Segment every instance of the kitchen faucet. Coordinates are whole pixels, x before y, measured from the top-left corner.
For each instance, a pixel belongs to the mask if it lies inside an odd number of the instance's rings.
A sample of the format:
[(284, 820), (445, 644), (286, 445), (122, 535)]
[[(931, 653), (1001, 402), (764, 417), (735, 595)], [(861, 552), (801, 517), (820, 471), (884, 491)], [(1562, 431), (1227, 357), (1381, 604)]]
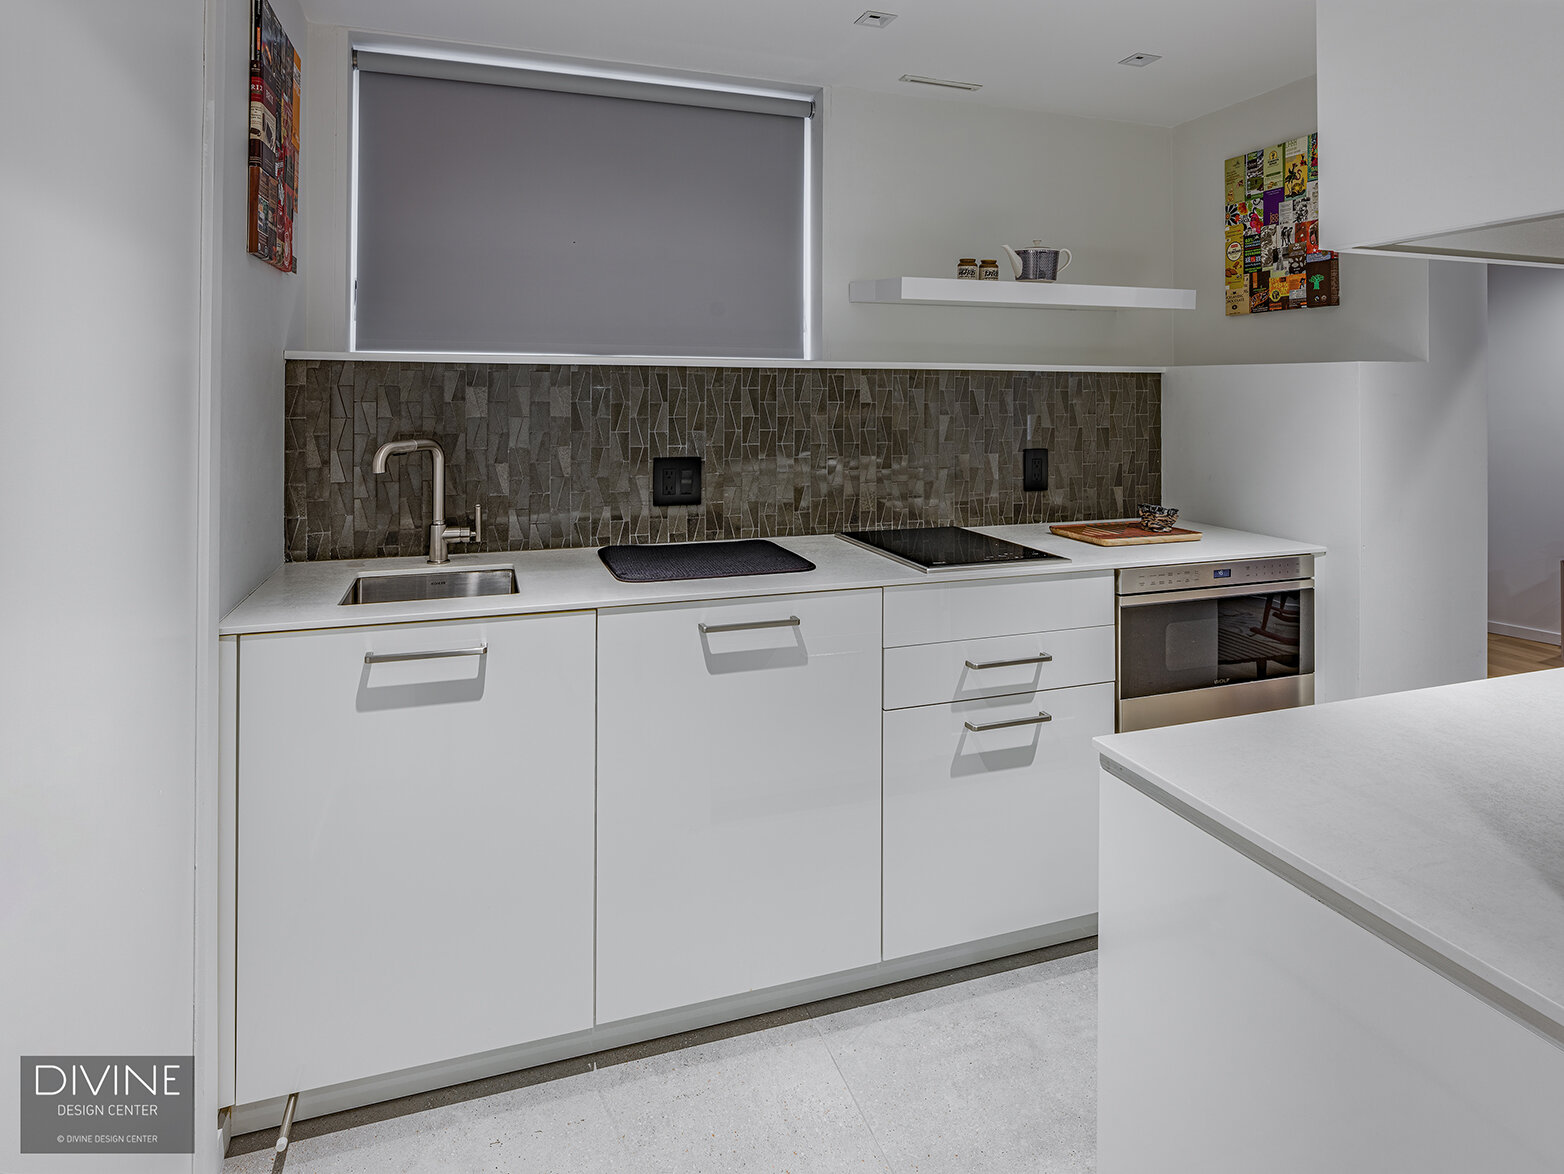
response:
[(388, 442), (379, 447), (375, 455), (372, 468), (375, 474), (385, 474), (387, 456), (424, 451), (431, 452), (433, 463), (433, 494), (428, 563), (443, 564), (449, 562), (447, 546), (453, 542), (482, 541), (481, 506), (474, 506), (474, 527), (448, 527), (445, 520), (444, 499), (444, 474), (445, 456), (439, 444), (432, 440), (415, 439)]

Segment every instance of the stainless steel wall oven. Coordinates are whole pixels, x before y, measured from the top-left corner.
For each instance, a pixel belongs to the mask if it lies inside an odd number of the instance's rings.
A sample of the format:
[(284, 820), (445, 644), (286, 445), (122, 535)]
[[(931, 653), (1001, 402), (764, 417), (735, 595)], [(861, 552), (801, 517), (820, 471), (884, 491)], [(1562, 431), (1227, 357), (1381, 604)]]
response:
[(1117, 667), (1116, 728), (1122, 732), (1310, 704), (1314, 698), (1314, 599), (1312, 555), (1292, 557), (1126, 569), (1117, 572)]

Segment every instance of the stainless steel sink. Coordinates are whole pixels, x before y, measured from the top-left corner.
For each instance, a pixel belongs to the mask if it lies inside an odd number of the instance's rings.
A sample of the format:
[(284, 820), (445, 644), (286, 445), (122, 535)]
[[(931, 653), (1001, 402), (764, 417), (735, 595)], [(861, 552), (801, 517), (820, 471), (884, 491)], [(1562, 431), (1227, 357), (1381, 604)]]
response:
[(517, 592), (515, 572), (511, 568), (491, 569), (450, 570), (388, 574), (367, 574), (358, 576), (340, 601), (340, 605), (348, 605), (444, 599), (513, 594)]

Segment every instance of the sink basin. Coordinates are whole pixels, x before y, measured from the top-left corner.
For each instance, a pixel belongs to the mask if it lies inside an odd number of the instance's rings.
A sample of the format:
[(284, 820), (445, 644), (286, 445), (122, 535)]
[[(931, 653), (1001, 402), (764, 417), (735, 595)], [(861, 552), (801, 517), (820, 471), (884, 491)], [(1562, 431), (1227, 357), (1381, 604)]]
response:
[(429, 600), (514, 594), (518, 589), (514, 572), (511, 568), (483, 569), (359, 575), (339, 603), (346, 605)]

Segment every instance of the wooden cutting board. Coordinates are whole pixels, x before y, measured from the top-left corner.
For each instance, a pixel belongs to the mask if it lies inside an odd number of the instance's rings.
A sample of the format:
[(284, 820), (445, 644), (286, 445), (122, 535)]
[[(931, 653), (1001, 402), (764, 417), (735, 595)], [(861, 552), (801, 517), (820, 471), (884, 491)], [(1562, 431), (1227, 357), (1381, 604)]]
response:
[(1198, 541), (1201, 537), (1201, 532), (1176, 527), (1168, 531), (1158, 533), (1145, 530), (1135, 518), (1130, 520), (1096, 523), (1054, 524), (1049, 526), (1052, 533), (1075, 540), (1106, 547), (1143, 544)]

